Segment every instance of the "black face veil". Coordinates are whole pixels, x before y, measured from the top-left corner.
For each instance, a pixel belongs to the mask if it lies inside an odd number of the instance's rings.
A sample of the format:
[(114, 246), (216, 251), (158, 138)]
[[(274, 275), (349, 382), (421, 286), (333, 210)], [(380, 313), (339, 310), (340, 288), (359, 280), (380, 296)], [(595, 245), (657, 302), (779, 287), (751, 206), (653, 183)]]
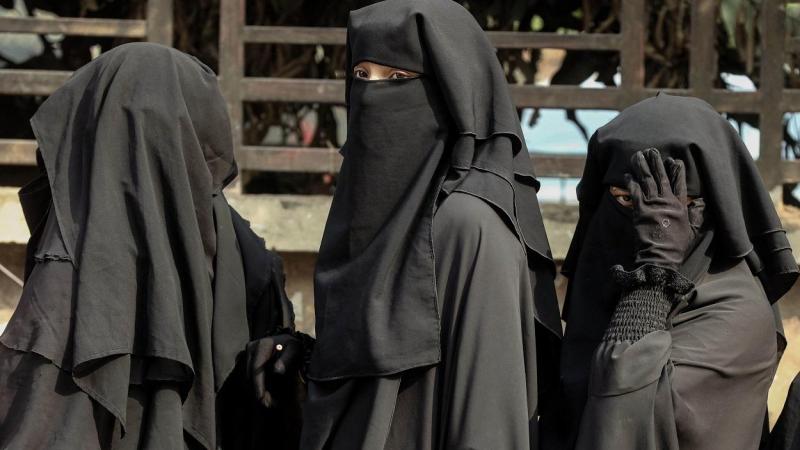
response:
[[(32, 298), (22, 302), (1, 339), (5, 347), (40, 354), (71, 375), (76, 385), (117, 418), (124, 430), (129, 383), (175, 382), (182, 396), (183, 428), (206, 448), (215, 448), (215, 395), (233, 368), (236, 357), (249, 340), (242, 264), (230, 212), (221, 190), (236, 174), (229, 119), (214, 72), (193, 57), (161, 45), (126, 44), (104, 54), (79, 70), (43, 104), (31, 121), (47, 177), (44, 193), (52, 192), (51, 212), (25, 210), (35, 230), (37, 217), (57, 227), (46, 235), (59, 243), (34, 257), (70, 261), (74, 269), (67, 279), (30, 282), (23, 294)], [(59, 307), (44, 312), (35, 309), (37, 295), (45, 295)], [(23, 205), (50, 205), (51, 201), (28, 203), (28, 191), (21, 193)], [(73, 286), (72, 292), (62, 292), (49, 286)]]
[[(348, 29), (347, 99), (349, 112), (348, 139), (342, 150), (345, 159), (321, 247), (315, 279), (318, 342), (312, 362), (311, 377), (319, 380), (358, 376), (383, 375), (438, 362), (440, 347), (431, 224), (438, 198), (450, 192), (463, 191), (482, 198), (492, 205), (526, 245), (532, 270), (554, 270), (536, 197), (538, 187), (522, 137), (519, 120), (494, 50), (473, 18), (462, 7), (450, 1), (390, 0), (352, 12)], [(420, 78), (371, 82), (352, 78), (353, 66), (363, 60), (421, 73)], [(541, 285), (536, 291), (537, 320), (552, 334), (561, 335), (557, 307), (553, 292)]]

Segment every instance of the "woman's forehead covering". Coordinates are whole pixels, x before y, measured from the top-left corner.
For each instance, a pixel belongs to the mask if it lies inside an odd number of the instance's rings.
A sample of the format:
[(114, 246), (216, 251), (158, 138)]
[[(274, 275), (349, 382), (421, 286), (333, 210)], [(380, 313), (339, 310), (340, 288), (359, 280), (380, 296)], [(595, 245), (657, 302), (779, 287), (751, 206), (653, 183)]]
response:
[(690, 195), (701, 195), (701, 176), (710, 168), (698, 167), (705, 161), (731, 157), (730, 153), (736, 150), (728, 145), (735, 132), (727, 121), (705, 102), (699, 99), (660, 94), (627, 108), (609, 123), (599, 129), (594, 137), (594, 144), (589, 150), (598, 153), (593, 156), (607, 167), (602, 181), (606, 184), (624, 185), (624, 174), (631, 172), (630, 159), (635, 152), (651, 147), (658, 148), (663, 158), (669, 157), (682, 160), (686, 166), (687, 183)]
[(369, 61), (388, 66), (424, 73), (428, 65), (423, 42), (421, 21), (426, 17), (430, 18), (435, 9), (431, 7), (429, 0), (387, 0), (351, 12), (348, 28), (348, 44), (350, 48), (351, 66), (363, 61)]

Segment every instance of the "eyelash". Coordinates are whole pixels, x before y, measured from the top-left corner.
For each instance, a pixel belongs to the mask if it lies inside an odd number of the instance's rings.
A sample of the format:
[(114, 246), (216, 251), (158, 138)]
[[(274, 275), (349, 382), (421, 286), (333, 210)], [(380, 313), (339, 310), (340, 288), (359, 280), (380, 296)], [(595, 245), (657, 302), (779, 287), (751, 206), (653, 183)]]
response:
[(619, 195), (614, 195), (616, 202), (622, 206), (626, 208), (632, 208), (633, 206), (632, 198), (628, 195), (624, 195), (618, 194)]
[[(413, 78), (415, 77), (406, 72), (396, 71), (391, 73), (388, 79), (404, 79)], [(354, 69), (354, 77), (362, 79), (368, 79), (369, 75), (366, 70), (358, 68)]]

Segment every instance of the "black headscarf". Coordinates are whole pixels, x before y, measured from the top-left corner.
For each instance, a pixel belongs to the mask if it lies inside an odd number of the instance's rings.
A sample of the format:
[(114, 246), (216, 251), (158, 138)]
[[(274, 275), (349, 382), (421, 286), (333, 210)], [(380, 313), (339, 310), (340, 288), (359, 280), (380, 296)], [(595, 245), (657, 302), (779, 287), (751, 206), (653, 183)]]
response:
[[(457, 3), (447, 0), (389, 0), (351, 12), (348, 30), (347, 102), (349, 111), (348, 140), (343, 147), (344, 160), (337, 189), (324, 234), (315, 279), (316, 324), (318, 341), (311, 365), (311, 378), (324, 379), (387, 374), (438, 362), (440, 346), (431, 227), (434, 210), (442, 194), (459, 190), (487, 200), (517, 233), (527, 247), (532, 270), (554, 271), (536, 196), (538, 187), (503, 72), (488, 39), (470, 14)], [(353, 66), (363, 60), (420, 73), (419, 79), (370, 82), (352, 78)], [(561, 335), (557, 304), (552, 292), (536, 288), (537, 319), (554, 335)]]
[(608, 124), (599, 129), (590, 141), (584, 174), (578, 188), (580, 219), (563, 268), (565, 275), (574, 273), (594, 213), (609, 185), (625, 186), (623, 179), (631, 156), (634, 152), (650, 147), (658, 148), (663, 156), (684, 160), (687, 170), (688, 195), (703, 197), (713, 222), (720, 255), (734, 259), (745, 258), (752, 271), (761, 281), (770, 301), (775, 302), (792, 286), (798, 275), (798, 268), (784, 230), (752, 157), (732, 126), (707, 103), (699, 99), (661, 94), (627, 108)]
[(561, 363), (562, 398), (560, 402), (561, 416), (551, 426), (562, 428), (561, 435), (574, 438), (586, 398), (588, 378), (593, 354), (603, 335), (620, 297), (619, 287), (609, 281), (609, 268), (617, 264), (633, 270), (635, 251), (632, 211), (619, 204), (609, 192), (609, 186), (626, 187), (625, 174), (631, 173), (630, 160), (635, 152), (655, 146), (664, 158), (671, 157), (685, 162), (688, 195), (705, 206), (701, 228), (697, 230), (697, 238), (680, 270), (687, 278), (696, 279), (708, 270), (712, 258), (746, 259), (751, 269), (759, 278), (770, 301), (775, 302), (789, 289), (797, 277), (798, 271), (788, 240), (750, 154), (732, 126), (705, 102), (698, 99), (660, 94), (629, 107), (595, 133), (590, 140), (584, 173), (578, 188), (580, 215), (575, 234), (563, 266), (563, 273), (570, 279), (563, 314), (566, 324)]
[(36, 258), (71, 260), (74, 270), (71, 298), (64, 298), (65, 311), (55, 314), (64, 320), (41, 327), (47, 318), (20, 307), (2, 337), (3, 344), (13, 349), (39, 353), (70, 374), (80, 388), (117, 418), (124, 428), (128, 388), (130, 383), (177, 382), (183, 399), (183, 428), (205, 448), (215, 448), (215, 397), (249, 339), (244, 271), (230, 210), (221, 190), (237, 173), (226, 106), (213, 71), (193, 57), (158, 44), (126, 44), (105, 53), (79, 70), (43, 104), (31, 121), (52, 195), (51, 223), (58, 228), (46, 238), (60, 237), (58, 246)]

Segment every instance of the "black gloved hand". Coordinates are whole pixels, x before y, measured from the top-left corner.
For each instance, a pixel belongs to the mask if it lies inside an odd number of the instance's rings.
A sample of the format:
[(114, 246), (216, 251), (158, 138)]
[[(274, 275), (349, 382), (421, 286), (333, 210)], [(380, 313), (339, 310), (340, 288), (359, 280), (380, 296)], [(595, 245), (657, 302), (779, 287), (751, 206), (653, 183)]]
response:
[[(694, 239), (700, 224), (691, 224), (687, 203), (687, 189), (683, 161), (667, 158), (663, 164), (658, 150), (650, 148), (632, 155), (631, 164), (634, 176), (626, 175), (629, 190), (633, 205), (633, 220), (636, 233), (637, 250), (635, 262), (637, 266), (649, 264), (673, 270), (677, 270), (686, 257), (687, 251)], [(692, 212), (696, 222), (702, 215), (702, 209), (696, 209)]]
[(247, 377), (253, 384), (257, 400), (268, 408), (276, 403), (275, 395), (269, 389), (287, 385), (281, 379), (296, 372), (302, 362), (303, 354), (303, 345), (301, 340), (289, 334), (280, 334), (249, 342), (246, 349), (247, 359)]

